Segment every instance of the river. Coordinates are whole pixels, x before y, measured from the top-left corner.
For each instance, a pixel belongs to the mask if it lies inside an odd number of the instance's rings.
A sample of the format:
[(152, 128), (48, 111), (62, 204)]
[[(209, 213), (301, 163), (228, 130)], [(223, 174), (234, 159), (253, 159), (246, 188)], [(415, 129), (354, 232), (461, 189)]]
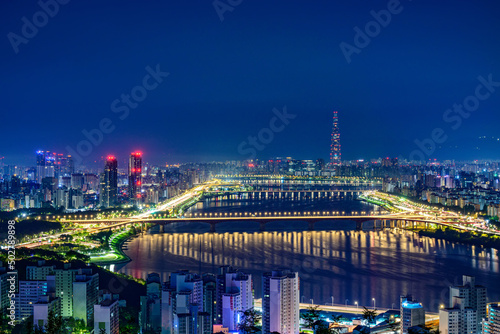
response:
[[(144, 279), (149, 272), (158, 272), (165, 281), (171, 272), (186, 269), (196, 272), (216, 272), (220, 265), (232, 265), (253, 275), (256, 299), (261, 297), (261, 273), (278, 268), (291, 268), (299, 272), (301, 283), (301, 301), (323, 304), (334, 302), (338, 304), (355, 304), (388, 308), (399, 307), (399, 295), (410, 293), (421, 302), (428, 311), (436, 312), (442, 303), (447, 306), (449, 285), (461, 283), (461, 276), (465, 274), (476, 276), (476, 282), (487, 287), (490, 301), (500, 301), (499, 258), (496, 250), (460, 244), (419, 236), (413, 232), (395, 229), (355, 231), (355, 223), (347, 221), (317, 222), (314, 231), (307, 231), (307, 223), (299, 220), (291, 223), (271, 223), (266, 226), (266, 231), (260, 231), (258, 223), (218, 223), (216, 233), (209, 233), (209, 226), (201, 223), (186, 223), (167, 226), (162, 234), (157, 227), (128, 242), (126, 252), (132, 261), (117, 268), (120, 272)], [(335, 211), (373, 211), (377, 209), (370, 204), (352, 200), (310, 200), (306, 201), (274, 200), (219, 200), (209, 199), (190, 209), (190, 213), (290, 211), (324, 210)]]

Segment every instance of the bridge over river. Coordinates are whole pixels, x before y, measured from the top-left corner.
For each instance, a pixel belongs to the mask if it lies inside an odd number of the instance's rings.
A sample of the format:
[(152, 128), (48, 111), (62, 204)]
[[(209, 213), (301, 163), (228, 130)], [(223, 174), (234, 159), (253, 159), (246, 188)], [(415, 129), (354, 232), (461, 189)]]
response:
[(364, 192), (370, 190), (374, 190), (371, 188), (366, 188), (349, 189), (323, 190), (256, 190), (238, 191), (240, 190), (232, 191), (207, 191), (203, 194), (210, 196), (219, 196), (229, 198), (238, 198), (261, 199), (288, 199), (293, 200), (316, 199), (332, 199), (332, 200), (348, 198), (356, 198)]
[(149, 224), (160, 225), (160, 231), (163, 231), (163, 227), (170, 224), (195, 222), (209, 224), (211, 232), (216, 232), (216, 226), (221, 223), (233, 222), (237, 224), (248, 222), (258, 223), (261, 231), (265, 231), (267, 224), (274, 222), (290, 223), (295, 222), (307, 222), (309, 230), (314, 230), (315, 224), (319, 222), (325, 222), (333, 224), (340, 221), (352, 221), (356, 223), (356, 230), (362, 230), (365, 224), (369, 222), (373, 224), (373, 229), (382, 228), (391, 228), (400, 227), (413, 228), (419, 226), (427, 226), (431, 224), (446, 226), (456, 224), (453, 220), (457, 216), (447, 216), (443, 215), (438, 218), (434, 218), (424, 214), (400, 213), (396, 214), (368, 215), (334, 215), (321, 212), (298, 214), (294, 214), (290, 212), (278, 213), (266, 213), (234, 213), (193, 215), (189, 217), (159, 218), (154, 218), (148, 217), (144, 218), (124, 219), (92, 220), (75, 220), (74, 223), (82, 225), (95, 224), (105, 225), (98, 228), (101, 229), (114, 229), (133, 224)]

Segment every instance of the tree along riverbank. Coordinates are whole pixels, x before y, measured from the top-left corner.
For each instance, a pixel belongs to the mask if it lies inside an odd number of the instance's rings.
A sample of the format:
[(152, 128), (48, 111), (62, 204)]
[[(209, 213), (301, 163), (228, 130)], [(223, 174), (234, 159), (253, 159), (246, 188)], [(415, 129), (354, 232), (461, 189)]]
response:
[(460, 231), (456, 229), (447, 227), (442, 229), (437, 228), (417, 229), (410, 229), (416, 232), (421, 236), (425, 236), (448, 241), (461, 243), (484, 247), (489, 248), (494, 248), (500, 251), (500, 236), (486, 234), (482, 233), (467, 231)]

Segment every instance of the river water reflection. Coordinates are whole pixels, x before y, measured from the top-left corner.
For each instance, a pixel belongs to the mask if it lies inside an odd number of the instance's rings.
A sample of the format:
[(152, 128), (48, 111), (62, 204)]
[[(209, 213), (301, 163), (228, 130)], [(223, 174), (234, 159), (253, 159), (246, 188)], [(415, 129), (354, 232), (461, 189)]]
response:
[[(182, 269), (188, 269), (195, 272), (215, 272), (220, 265), (232, 265), (254, 275), (255, 298), (261, 298), (261, 272), (283, 267), (291, 268), (299, 272), (301, 281), (301, 294), (303, 302), (332, 303), (332, 295), (336, 304), (355, 304), (373, 306), (373, 297), (377, 307), (398, 307), (400, 294), (412, 293), (428, 311), (437, 311), (441, 304), (448, 304), (448, 285), (460, 283), (462, 274), (474, 275), (478, 283), (487, 286), (490, 301), (500, 301), (499, 266), (498, 251), (419, 236), (411, 232), (395, 229), (355, 231), (353, 222), (317, 223), (314, 231), (304, 231), (308, 224), (298, 221), (285, 225), (281, 224), (269, 225), (264, 233), (258, 230), (258, 224), (254, 225), (243, 222), (239, 224), (222, 223), (217, 226), (217, 233), (208, 233), (208, 227), (200, 223), (191, 223), (168, 226), (163, 234), (156, 228), (130, 241), (126, 252), (133, 260), (121, 268), (120, 272), (142, 278), (151, 272), (159, 272), (164, 281), (170, 272)], [(213, 212), (205, 203), (202, 208), (192, 209), (197, 211)], [(343, 208), (350, 205), (357, 209), (371, 209), (366, 207), (360, 208), (358, 203), (344, 204)], [(211, 206), (215, 211), (218, 206)]]

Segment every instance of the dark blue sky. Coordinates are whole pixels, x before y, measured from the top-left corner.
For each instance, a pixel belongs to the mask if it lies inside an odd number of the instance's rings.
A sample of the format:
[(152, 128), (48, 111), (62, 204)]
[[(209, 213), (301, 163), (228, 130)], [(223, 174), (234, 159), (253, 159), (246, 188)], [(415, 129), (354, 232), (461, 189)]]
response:
[[(22, 36), (23, 16), (31, 22), (41, 8), (36, 2), (3, 0), (0, 15), (2, 40), (0, 44), (1, 88), (0, 156), (5, 156), (5, 163), (34, 162), (34, 151), (40, 149), (65, 152), (67, 144), (74, 148), (85, 138), (81, 131), (95, 129), (103, 118), (110, 118), (114, 127), (83, 161), (92, 161), (111, 153), (122, 157), (136, 149), (144, 150), (145, 160), (160, 163), (196, 160), (243, 159), (247, 157), (238, 152), (238, 145), (270, 124), (274, 108), (282, 109), (286, 105), (288, 112), (297, 116), (258, 153), (258, 157), (291, 156), (303, 159), (328, 158), (332, 110), (340, 110), (343, 156), (347, 159), (399, 156), (408, 157), (417, 147), (414, 141), (430, 137), (434, 128), (442, 128), (448, 138), (429, 158), (498, 158), (500, 130), (500, 86), (455, 130), (442, 119), (445, 111), (474, 93), (480, 76), (500, 82), (500, 3), (496, 1), (422, 0), (401, 0), (400, 13), (392, 15), (391, 22), (347, 63), (339, 46), (342, 41), (354, 46), (355, 26), (362, 28), (373, 19), (369, 11), (386, 9), (390, 1), (276, 1), (244, 0), (220, 19), (211, 1), (81, 1), (73, 0), (59, 8), (59, 12), (15, 51), (7, 35), (11, 32)], [(147, 66), (154, 67), (170, 73), (123, 121), (109, 107), (113, 101), (143, 82)]]

